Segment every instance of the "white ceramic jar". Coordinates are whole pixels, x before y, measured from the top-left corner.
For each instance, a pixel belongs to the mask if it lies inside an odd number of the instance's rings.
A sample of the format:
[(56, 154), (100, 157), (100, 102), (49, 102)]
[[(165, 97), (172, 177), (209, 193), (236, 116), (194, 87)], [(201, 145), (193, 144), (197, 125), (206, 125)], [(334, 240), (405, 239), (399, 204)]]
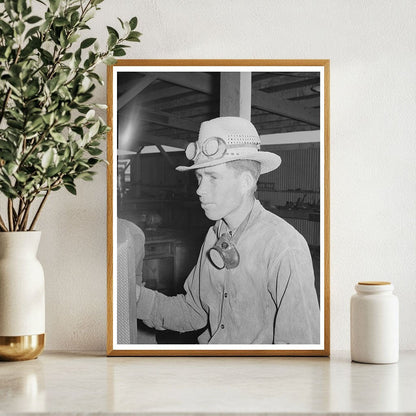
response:
[(394, 286), (389, 282), (382, 282), (371, 281), (367, 282), (359, 282), (355, 287), (357, 293), (352, 296), (350, 305), (351, 345), (351, 360), (364, 363), (385, 364), (397, 362), (399, 357), (399, 310), (398, 299), (393, 293)]

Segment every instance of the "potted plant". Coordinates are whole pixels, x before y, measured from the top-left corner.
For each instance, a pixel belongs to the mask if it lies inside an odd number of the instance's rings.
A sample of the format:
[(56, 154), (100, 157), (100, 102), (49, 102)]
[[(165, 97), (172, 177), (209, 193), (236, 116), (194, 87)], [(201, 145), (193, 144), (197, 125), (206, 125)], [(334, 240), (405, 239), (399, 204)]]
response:
[(89, 30), (88, 21), (93, 18), (102, 0), (37, 0), (37, 15), (28, 0), (0, 0), (0, 359), (19, 360), (33, 358), (41, 353), (44, 343), (44, 285), (43, 270), (36, 257), (40, 234), (36, 229), (37, 221), (51, 192), (64, 189), (76, 195), (77, 180), (93, 180), (95, 165), (103, 161), (100, 146), (108, 130), (106, 123), (95, 111), (106, 106), (91, 102), (96, 84), (104, 84), (95, 69), (100, 63), (114, 64), (117, 57), (125, 55), (128, 42), (139, 42), (140, 33), (136, 31), (137, 21), (136, 16), (126, 22), (120, 20), (121, 30), (107, 26), (108, 38), (105, 50), (100, 50), (96, 38), (86, 36)]

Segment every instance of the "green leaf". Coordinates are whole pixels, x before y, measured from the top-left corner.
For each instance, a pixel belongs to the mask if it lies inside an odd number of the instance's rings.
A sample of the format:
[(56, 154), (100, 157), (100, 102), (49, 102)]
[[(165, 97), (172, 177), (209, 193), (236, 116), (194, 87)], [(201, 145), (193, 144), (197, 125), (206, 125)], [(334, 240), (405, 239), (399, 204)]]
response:
[(137, 31), (134, 31), (130, 32), (130, 36), (131, 35), (139, 37), (143, 34), (142, 33)]
[(17, 121), (12, 119), (8, 119), (7, 122), (8, 126), (11, 127), (18, 129), (18, 130), (23, 129), (23, 122)]
[(102, 150), (98, 148), (90, 148), (88, 149), (87, 149), (89, 153), (93, 156), (97, 156), (101, 154), (102, 152)]
[(38, 16), (30, 16), (26, 21), (27, 23), (32, 24), (38, 23), (38, 22), (42, 20), (42, 18)]
[(107, 30), (110, 36), (112, 34), (116, 37), (117, 41), (120, 37), (118, 33), (115, 29), (110, 26), (107, 26)]
[(118, 19), (120, 23), (122, 28), (125, 29), (125, 24), (126, 26), (127, 22), (123, 22), (118, 16), (117, 20)]
[(42, 157), (41, 161), (41, 165), (43, 169), (47, 169), (51, 164), (53, 162), (54, 156), (54, 150), (53, 148), (49, 148), (44, 154)]
[(51, 178), (49, 177), (54, 177), (58, 173), (60, 172), (62, 167), (62, 163), (61, 162), (58, 166), (54, 167), (49, 167), (46, 171), (45, 176)]
[(69, 52), (65, 53), (62, 57), (61, 60), (64, 61), (70, 60), (73, 56), (73, 54)]
[(69, 147), (66, 147), (64, 151), (63, 158), (65, 160), (69, 158), (70, 156), (70, 154), (71, 152)]
[(72, 13), (70, 17), (71, 25), (73, 28), (79, 20), (80, 16), (78, 12), (76, 11)]
[(104, 83), (100, 76), (98, 76), (100, 75), (92, 72), (88, 72), (90, 73), (88, 74), (90, 79), (94, 79), (98, 81), (101, 85), (104, 85)]
[(84, 40), (83, 40), (80, 45), (81, 49), (84, 49), (89, 47), (98, 39), (94, 38), (88, 38)]
[(52, 112), (41, 116), (46, 125), (52, 125), (55, 116), (54, 112)]
[(89, 158), (87, 162), (88, 163), (90, 167), (92, 167), (97, 164), (100, 160), (101, 159), (93, 158)]
[(68, 40), (65, 35), (65, 32), (62, 30), (60, 33), (59, 38), (59, 42), (62, 48), (65, 48), (68, 44), (69, 43)]
[(1, 183), (0, 186), (1, 192), (5, 194), (5, 196), (12, 199), (18, 196), (17, 192), (13, 189), (13, 187), (7, 184), (3, 183)]
[[(92, 8), (86, 13), (83, 19), (83, 22), (86, 22), (93, 18), (95, 14), (95, 12), (94, 8)], [(85, 28), (90, 29), (86, 24), (80, 26), (81, 29)]]
[(81, 171), (83, 172), (89, 169), (91, 167), (88, 164), (88, 163), (81, 159), (77, 162), (78, 166), (76, 168), (77, 171), (81, 172)]
[(35, 84), (28, 84), (24, 92), (24, 96), (27, 98), (30, 98), (36, 95), (37, 95), (38, 91), (38, 86)]
[(75, 195), (77, 194), (75, 186), (71, 184), (65, 183), (64, 185), (67, 190), (72, 194)]
[(26, 35), (25, 36), (26, 39), (32, 36), (39, 31), (39, 26), (35, 26), (33, 27), (27, 31)]
[(88, 111), (85, 117), (88, 120), (92, 119), (93, 117), (94, 119), (95, 114), (95, 110), (92, 109)]
[(0, 20), (0, 28), (2, 32), (6, 35), (8, 35), (12, 34), (13, 31), (11, 26), (6, 23), (6, 22), (1, 19)]
[(139, 36), (133, 35), (129, 35), (126, 39), (127, 41), (134, 42), (140, 42)]
[(49, 2), (51, 11), (53, 12), (51, 13), (55, 13), (57, 10), (59, 6), (60, 0), (50, 0)]
[(26, 182), (29, 177), (28, 175), (22, 172), (16, 172), (15, 171), (14, 176), (19, 182), (24, 183)]
[(10, 19), (14, 20), (16, 10), (15, 5), (16, 7), (16, 3), (15, 1), (5, 0), (4, 5), (7, 13), (10, 18)]
[(130, 29), (133, 30), (137, 27), (138, 20), (137, 17), (133, 17), (129, 22)]
[(108, 49), (112, 49), (117, 43), (118, 39), (119, 38), (112, 33), (110, 33), (107, 43), (108, 47)]
[(67, 139), (60, 133), (55, 131), (51, 131), (50, 134), (56, 142), (65, 144), (67, 143)]
[(23, 10), (22, 11), (22, 15), (25, 19), (27, 17), (25, 16), (31, 15), (32, 11), (32, 8), (30, 7), (25, 6)]
[(73, 155), (74, 160), (78, 160), (79, 159), (83, 156), (84, 152), (85, 151), (81, 148), (79, 149), (75, 152), (74, 157)]
[(43, 127), (44, 123), (43, 119), (41, 117), (37, 117), (32, 120), (34, 121), (30, 120), (26, 125), (26, 129), (25, 130), (28, 134), (32, 133), (36, 131), (40, 131)]
[(98, 132), (100, 127), (100, 123), (98, 120), (90, 129), (88, 133), (89, 138), (91, 138), (95, 136)]
[[(41, 43), (40, 39), (36, 37), (32, 37), (27, 44), (23, 49), (20, 55), (20, 59), (23, 61), (28, 61), (33, 55), (34, 51), (40, 47)], [(27, 34), (25, 38), (28, 38)]]
[(104, 64), (109, 65), (113, 65), (117, 63), (117, 59), (116, 59), (112, 57), (108, 57), (103, 60), (103, 62)]
[(42, 49), (40, 50), (41, 56), (41, 58), (44, 63), (48, 65), (49, 64), (53, 62), (53, 58), (52, 54), (48, 51), (44, 49)]
[(12, 162), (8, 163), (7, 163), (4, 168), (8, 175), (10, 176), (14, 174), (17, 170), (18, 166), (16, 163)]
[(113, 52), (114, 56), (125, 56), (126, 54), (126, 53), (122, 48), (116, 47)]
[(22, 13), (27, 7), (26, 1), (24, 0), (17, 0), (17, 9), (18, 13)]
[(75, 33), (76, 34), (71, 35), (68, 40), (69, 44), (71, 44), (77, 41), (80, 37), (80, 35)]
[(4, 150), (12, 151), (14, 150), (14, 146), (9, 142), (5, 140), (0, 140), (0, 149), (2, 149), (1, 154), (2, 154), (2, 158), (4, 158)]
[(76, 100), (75, 100), (76, 102), (81, 104), (87, 101), (92, 98), (92, 94), (79, 94)]
[(95, 172), (91, 172), (85, 171), (87, 172), (83, 172), (78, 175), (78, 178), (82, 179), (86, 181), (92, 181), (94, 176)]
[(62, 17), (56, 17), (58, 18), (54, 19), (54, 22), (53, 22), (56, 27), (60, 27), (70, 25), (70, 23), (66, 18)]
[(21, 21), (19, 21), (16, 26), (16, 33), (19, 35), (23, 34), (25, 29), (25, 26), (23, 22)]
[(59, 80), (59, 78), (60, 77), (56, 76), (50, 80), (47, 84), (51, 92), (53, 93), (57, 88)]

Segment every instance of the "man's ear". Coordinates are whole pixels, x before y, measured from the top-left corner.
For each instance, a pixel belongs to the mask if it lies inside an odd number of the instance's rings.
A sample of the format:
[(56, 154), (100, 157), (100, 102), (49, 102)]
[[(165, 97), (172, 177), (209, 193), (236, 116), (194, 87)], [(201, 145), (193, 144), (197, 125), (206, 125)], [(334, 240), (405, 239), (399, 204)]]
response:
[(252, 189), (255, 185), (255, 181), (253, 177), (248, 171), (244, 171), (241, 175), (242, 188), (244, 192), (246, 192)]

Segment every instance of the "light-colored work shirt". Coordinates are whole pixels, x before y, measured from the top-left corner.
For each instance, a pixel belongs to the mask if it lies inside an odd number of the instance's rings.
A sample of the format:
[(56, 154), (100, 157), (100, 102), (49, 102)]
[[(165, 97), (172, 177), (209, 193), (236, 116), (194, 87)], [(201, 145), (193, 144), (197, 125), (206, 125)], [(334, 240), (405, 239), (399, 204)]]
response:
[(201, 249), (197, 263), (184, 283), (185, 294), (170, 297), (155, 291), (141, 287), (137, 307), (138, 318), (143, 320), (147, 325), (159, 329), (168, 329), (181, 332), (205, 329), (198, 339), (198, 343), (228, 344), (318, 344), (320, 339), (320, 312), (314, 284), (314, 274), (309, 248), (303, 236), (284, 220), (263, 208), (256, 199), (245, 227), (236, 245), (240, 258), (240, 264), (234, 269), (218, 269), (209, 261), (208, 250), (216, 244), (218, 222), (209, 229)]

